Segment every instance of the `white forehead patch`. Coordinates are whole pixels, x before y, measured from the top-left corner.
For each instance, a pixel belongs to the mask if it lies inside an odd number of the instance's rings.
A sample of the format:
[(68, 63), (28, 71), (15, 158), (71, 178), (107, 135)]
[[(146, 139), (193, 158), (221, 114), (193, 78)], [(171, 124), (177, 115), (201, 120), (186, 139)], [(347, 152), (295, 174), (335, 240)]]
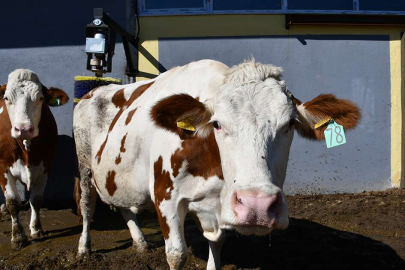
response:
[(6, 91), (9, 96), (13, 99), (18, 95), (18, 89), (24, 89), (34, 100), (37, 95), (42, 89), (42, 85), (37, 75), (33, 71), (26, 69), (18, 69), (9, 74), (8, 79)]
[(224, 85), (222, 85), (216, 96), (216, 108), (215, 113), (225, 113), (234, 126), (244, 128), (245, 124), (251, 123), (257, 126), (268, 126), (269, 122), (275, 129), (279, 123), (283, 123), (288, 120), (293, 112), (293, 107), (287, 96), (285, 83), (280, 80), (282, 69), (274, 66), (258, 63), (252, 60), (233, 67), (228, 72)]

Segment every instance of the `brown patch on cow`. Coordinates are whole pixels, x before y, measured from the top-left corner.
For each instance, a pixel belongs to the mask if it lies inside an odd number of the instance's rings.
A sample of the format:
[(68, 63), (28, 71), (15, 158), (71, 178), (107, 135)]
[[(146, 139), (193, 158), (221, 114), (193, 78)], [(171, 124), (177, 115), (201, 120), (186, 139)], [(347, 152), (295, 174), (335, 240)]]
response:
[(104, 142), (97, 153), (96, 158), (98, 162), (99, 163), (100, 163), (102, 154), (103, 152), (108, 139), (108, 135), (113, 129), (118, 120), (121, 116), (125, 109), (130, 107), (132, 103), (148, 89), (153, 83), (153, 82), (146, 84), (139, 87), (132, 93), (130, 98), (128, 100), (118, 112), (115, 116), (109, 127), (108, 132), (108, 133)]
[(119, 165), (117, 164), (121, 163), (121, 155), (119, 154), (115, 160), (115, 164)]
[[(173, 95), (159, 101), (152, 107), (151, 114), (152, 118), (158, 126), (165, 129), (178, 134), (181, 139), (188, 139), (193, 137), (194, 133), (193, 131), (185, 130), (177, 127), (177, 122), (185, 120), (197, 129), (201, 129), (206, 126), (211, 117), (211, 114), (204, 104), (187, 94), (176, 94), (178, 95)], [(209, 128), (213, 127), (209, 124)]]
[(129, 112), (125, 122), (125, 125), (127, 125), (131, 122), (132, 118), (135, 113), (137, 109), (136, 107), (135, 109)]
[(112, 98), (112, 102), (115, 106), (119, 108), (123, 108), (124, 105), (126, 101), (124, 94), (124, 89), (123, 89), (116, 91)]
[(5, 176), (6, 172), (7, 174), (8, 168), (4, 167), (4, 166), (1, 162), (0, 165), (0, 185), (2, 189), (4, 195), (6, 191), (6, 186), (8, 182), (7, 178)]
[(183, 163), (184, 159), (184, 158), (182, 154), (182, 150), (179, 149), (178, 148), (172, 156), (171, 159), (171, 165), (173, 172), (173, 177), (177, 177), (180, 169)]
[(7, 84), (2, 84), (4, 85), (0, 85), (0, 99), (3, 99), (4, 95), (6, 90)]
[(96, 155), (96, 160), (97, 158), (98, 163), (100, 163), (102, 154), (106, 145), (106, 144), (108, 140), (108, 134), (105, 140), (101, 146), (100, 147)]
[(81, 208), (80, 204), (81, 198), (81, 194), (80, 179), (79, 177), (75, 177), (74, 194), (75, 201), (77, 206), (77, 212), (79, 224), (83, 222), (83, 217), (81, 213)]
[[(319, 119), (326, 119), (329, 117), (339, 124), (343, 126), (345, 130), (351, 129), (357, 126), (358, 123), (361, 118), (360, 110), (357, 105), (348, 100), (338, 99), (332, 94), (322, 94), (310, 101), (305, 103), (302, 105), (307, 113), (312, 116)], [(324, 140), (324, 131), (327, 127), (327, 125), (315, 130), (313, 128), (312, 123), (308, 123), (301, 115), (300, 120), (302, 124), (296, 126), (297, 131), (303, 136), (307, 138), (311, 139)]]
[(197, 137), (192, 139), (182, 141), (182, 149), (177, 149), (171, 158), (171, 164), (173, 172), (173, 177), (177, 176), (184, 161), (187, 161), (187, 166), (186, 170), (195, 177), (199, 176), (204, 178), (206, 180), (212, 176), (216, 176), (224, 181), (219, 150), (215, 137), (214, 132), (211, 132), (207, 138), (201, 138)]
[(107, 174), (106, 180), (106, 184), (105, 186), (110, 196), (113, 196), (117, 188), (115, 181), (114, 181), (116, 173), (115, 171), (109, 171)]
[(159, 207), (162, 201), (171, 199), (171, 193), (174, 188), (173, 186), (173, 182), (170, 177), (170, 173), (164, 170), (163, 169), (163, 159), (161, 155), (158, 160), (154, 164), (154, 174), (155, 180), (154, 185), (155, 203), (155, 207), (157, 211), (159, 223), (161, 228), (164, 239), (169, 239), (170, 227), (168, 226), (166, 217), (163, 216)]
[(122, 138), (121, 143), (120, 152), (124, 153), (126, 151), (125, 146), (125, 144), (126, 138), (128, 134), (127, 134)]
[(101, 88), (105, 86), (100, 86), (98, 87), (97, 87), (93, 89), (87, 93), (83, 96), (82, 95), (81, 100), (89, 99), (93, 97), (95, 92)]

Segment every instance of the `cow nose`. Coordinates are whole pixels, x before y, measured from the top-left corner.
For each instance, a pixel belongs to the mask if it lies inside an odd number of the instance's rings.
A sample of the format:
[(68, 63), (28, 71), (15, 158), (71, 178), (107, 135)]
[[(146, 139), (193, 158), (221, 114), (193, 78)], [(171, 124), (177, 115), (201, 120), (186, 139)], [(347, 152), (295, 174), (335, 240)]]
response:
[(234, 192), (234, 200), (233, 209), (237, 217), (238, 221), (241, 225), (262, 226), (271, 227), (275, 223), (277, 216), (280, 211), (281, 206), (282, 202), (282, 196), (280, 192), (273, 194), (268, 194), (260, 192), (253, 190), (241, 190)]
[(16, 136), (16, 138), (21, 139), (30, 139), (34, 136), (35, 130), (34, 126), (18, 125), (14, 127), (14, 132)]

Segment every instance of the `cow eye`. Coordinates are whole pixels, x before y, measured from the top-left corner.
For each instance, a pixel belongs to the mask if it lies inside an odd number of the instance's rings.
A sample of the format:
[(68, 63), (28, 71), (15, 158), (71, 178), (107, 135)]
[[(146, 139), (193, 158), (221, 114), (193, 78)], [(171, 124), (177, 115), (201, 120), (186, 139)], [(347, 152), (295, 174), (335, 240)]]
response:
[(4, 97), (4, 100), (8, 101), (8, 98), (6, 97)]
[(44, 100), (44, 97), (40, 97), (39, 100), (42, 101)]
[(213, 125), (215, 129), (220, 130), (221, 128), (221, 124), (217, 121), (213, 121)]

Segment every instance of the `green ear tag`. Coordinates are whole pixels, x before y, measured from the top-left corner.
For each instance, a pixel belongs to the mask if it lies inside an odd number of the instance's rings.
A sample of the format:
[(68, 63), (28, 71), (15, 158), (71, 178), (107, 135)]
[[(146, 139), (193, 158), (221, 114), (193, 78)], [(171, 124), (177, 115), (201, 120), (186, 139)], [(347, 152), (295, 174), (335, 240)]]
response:
[(54, 98), (56, 97), (52, 98), (49, 102), (48, 105), (53, 106), (59, 106), (60, 104), (60, 99), (58, 98)]
[(327, 127), (324, 132), (327, 148), (331, 148), (333, 147), (342, 145), (346, 143), (346, 140), (343, 126), (338, 124), (332, 119)]

